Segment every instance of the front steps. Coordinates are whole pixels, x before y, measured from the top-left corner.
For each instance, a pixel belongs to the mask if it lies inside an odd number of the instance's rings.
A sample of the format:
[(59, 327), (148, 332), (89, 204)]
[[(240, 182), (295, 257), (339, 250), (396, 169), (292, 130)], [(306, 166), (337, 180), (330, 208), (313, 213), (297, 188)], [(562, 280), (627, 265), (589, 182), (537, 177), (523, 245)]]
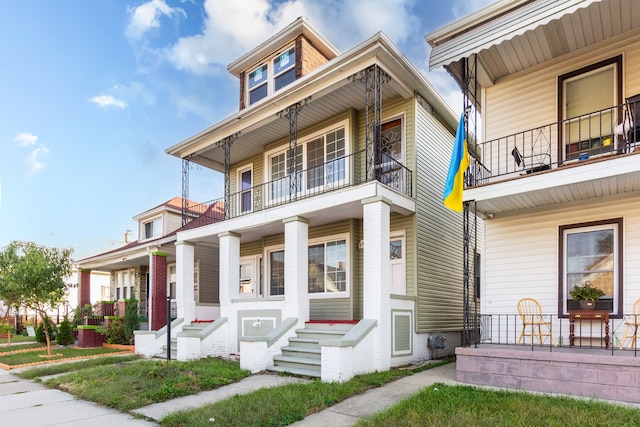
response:
[[(197, 335), (202, 331), (202, 329), (208, 325), (208, 323), (196, 322), (191, 322), (191, 324), (183, 326), (182, 331), (183, 333), (187, 333), (191, 332)], [(171, 360), (177, 360), (177, 338), (173, 337), (171, 339)], [(158, 358), (167, 359), (167, 346), (166, 344), (162, 346), (162, 350), (153, 357)]]
[(274, 366), (266, 368), (268, 371), (321, 378), (321, 349), (318, 342), (329, 339), (340, 339), (353, 327), (353, 323), (335, 323), (329, 322), (325, 323), (315, 322), (305, 323), (305, 328), (296, 330), (296, 337), (289, 338), (289, 346), (282, 347), (282, 355), (278, 355), (274, 356)]

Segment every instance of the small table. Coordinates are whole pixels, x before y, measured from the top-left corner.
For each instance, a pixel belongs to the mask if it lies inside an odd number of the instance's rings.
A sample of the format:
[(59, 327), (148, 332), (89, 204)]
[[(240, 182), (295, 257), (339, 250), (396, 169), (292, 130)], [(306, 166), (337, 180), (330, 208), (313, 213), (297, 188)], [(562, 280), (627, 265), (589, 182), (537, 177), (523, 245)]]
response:
[(604, 329), (605, 333), (604, 337), (605, 343), (605, 348), (609, 349), (609, 312), (606, 310), (569, 310), (570, 330), (569, 340), (570, 342), (570, 346), (574, 346), (575, 333), (574, 335), (575, 327), (575, 321), (578, 320), (598, 321), (606, 327)]

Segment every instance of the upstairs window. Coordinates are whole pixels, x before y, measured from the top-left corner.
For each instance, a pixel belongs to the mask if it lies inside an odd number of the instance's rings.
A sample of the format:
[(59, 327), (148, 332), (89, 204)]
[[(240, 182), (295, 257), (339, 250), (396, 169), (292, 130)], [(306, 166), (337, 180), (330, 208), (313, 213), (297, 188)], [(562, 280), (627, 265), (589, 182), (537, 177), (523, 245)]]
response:
[(161, 236), (162, 232), (162, 220), (159, 216), (157, 219), (151, 220), (143, 223), (144, 230), (141, 239), (143, 240)]
[(247, 87), (249, 106), (293, 82), (296, 78), (295, 69), (296, 55), (294, 45), (279, 53), (266, 62), (251, 71), (248, 75)]

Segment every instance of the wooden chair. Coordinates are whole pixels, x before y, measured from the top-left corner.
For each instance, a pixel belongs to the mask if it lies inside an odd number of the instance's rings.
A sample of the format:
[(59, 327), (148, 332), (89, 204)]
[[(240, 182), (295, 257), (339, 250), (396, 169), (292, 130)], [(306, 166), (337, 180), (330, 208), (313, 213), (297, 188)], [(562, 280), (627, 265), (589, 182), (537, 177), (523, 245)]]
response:
[[(538, 337), (540, 345), (543, 345), (543, 336), (549, 336), (555, 348), (557, 345), (552, 333), (551, 326), (551, 321), (546, 321), (542, 314), (542, 309), (540, 303), (536, 300), (532, 298), (523, 298), (518, 301), (517, 306), (518, 312), (522, 322), (522, 329), (516, 345), (520, 345), (523, 337), (530, 336), (533, 344), (534, 336)], [(529, 325), (531, 328), (531, 332), (527, 335), (526, 330)], [(542, 326), (544, 326), (546, 330), (543, 334)]]
[[(631, 339), (631, 348), (636, 349), (636, 340), (638, 336), (638, 328), (640, 325), (640, 299), (637, 299), (633, 306), (632, 314), (628, 320), (625, 320), (625, 328), (622, 340), (621, 339), (620, 349), (622, 350), (627, 339)], [(633, 333), (629, 335), (629, 330), (633, 327)]]

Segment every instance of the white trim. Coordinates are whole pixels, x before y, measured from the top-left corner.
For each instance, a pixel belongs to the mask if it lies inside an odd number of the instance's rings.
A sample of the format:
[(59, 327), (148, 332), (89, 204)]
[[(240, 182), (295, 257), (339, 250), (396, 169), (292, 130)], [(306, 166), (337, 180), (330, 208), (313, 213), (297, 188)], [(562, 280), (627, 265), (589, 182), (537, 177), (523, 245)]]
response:
[[(240, 215), (249, 213), (253, 212), (254, 206), (253, 196), (254, 178), (255, 175), (254, 172), (253, 162), (237, 168), (236, 187), (236, 196), (237, 200), (236, 207), (236, 214)], [(251, 202), (250, 200), (251, 207), (249, 210), (245, 211), (242, 210), (242, 197), (244, 190), (242, 190), (242, 174), (248, 171), (252, 172), (251, 173), (251, 185), (249, 190), (245, 190), (251, 195)]]
[[(352, 265), (351, 260), (351, 251), (352, 251), (350, 234), (349, 232), (343, 233), (319, 237), (313, 239), (309, 239), (308, 246), (316, 245), (322, 243), (336, 242), (344, 239), (346, 248), (346, 276), (345, 291), (341, 292), (332, 292), (314, 293), (308, 292), (309, 298), (318, 300), (322, 299), (341, 298), (350, 298), (351, 294)], [(307, 291), (308, 289), (308, 278), (307, 280)]]
[[(323, 164), (326, 164), (326, 135), (330, 133), (344, 129), (345, 151), (344, 155), (345, 157), (344, 184), (349, 183), (351, 179), (350, 173), (351, 173), (348, 157), (352, 154), (351, 145), (351, 126), (350, 119), (347, 118), (303, 137), (298, 140), (297, 146), (302, 149), (302, 170), (307, 170), (306, 166), (308, 154), (306, 147), (307, 143), (319, 137), (325, 138), (324, 141), (325, 158)], [(285, 167), (287, 159), (287, 152), (289, 148), (288, 143), (280, 145), (265, 152), (264, 157), (264, 167), (263, 175), (264, 183), (270, 183), (273, 179), (271, 173), (271, 159), (284, 153), (285, 157)], [(305, 178), (301, 184), (301, 191), (304, 195), (307, 192), (317, 192), (317, 186), (312, 189), (307, 189)], [(270, 203), (278, 199), (272, 199), (268, 188), (265, 188), (264, 194), (265, 202)], [(342, 185), (343, 181), (337, 184)], [(285, 179), (287, 175), (286, 176), (279, 179)], [(325, 181), (324, 185), (328, 185)], [(331, 184), (336, 186), (336, 183)]]
[[(247, 68), (245, 78), (245, 102), (247, 106), (255, 104), (267, 98), (275, 92), (275, 79), (279, 76), (293, 68), (295, 71), (295, 64), (298, 53), (294, 42), (291, 42), (284, 47), (278, 50), (277, 52)], [(275, 72), (275, 61), (278, 57), (293, 48), (294, 50), (294, 60), (292, 65), (281, 71), (277, 74)], [(262, 68), (265, 64), (267, 67), (267, 81), (250, 89), (249, 84), (251, 74), (260, 68)], [(250, 101), (250, 92), (266, 84), (267, 86), (267, 93), (264, 97), (257, 100), (252, 104)]]
[[(393, 292), (393, 272), (391, 268), (390, 269), (390, 288), (391, 294), (396, 295), (406, 296), (406, 287), (407, 273), (406, 268), (407, 264), (406, 237), (406, 230), (402, 229), (404, 230), (399, 230), (390, 232), (389, 242), (396, 240), (400, 240), (402, 247), (402, 255), (401, 259), (402, 269), (404, 284), (404, 293), (398, 294)], [(393, 263), (390, 259), (390, 267), (392, 267)]]
[[(392, 337), (391, 341), (392, 353), (392, 357), (409, 355), (413, 354), (413, 342), (414, 338), (413, 329), (413, 310), (401, 310), (393, 309), (391, 315), (392, 313), (392, 318), (391, 333)], [(395, 349), (395, 335), (396, 329), (395, 318), (400, 316), (409, 317), (409, 350), (397, 351)]]

